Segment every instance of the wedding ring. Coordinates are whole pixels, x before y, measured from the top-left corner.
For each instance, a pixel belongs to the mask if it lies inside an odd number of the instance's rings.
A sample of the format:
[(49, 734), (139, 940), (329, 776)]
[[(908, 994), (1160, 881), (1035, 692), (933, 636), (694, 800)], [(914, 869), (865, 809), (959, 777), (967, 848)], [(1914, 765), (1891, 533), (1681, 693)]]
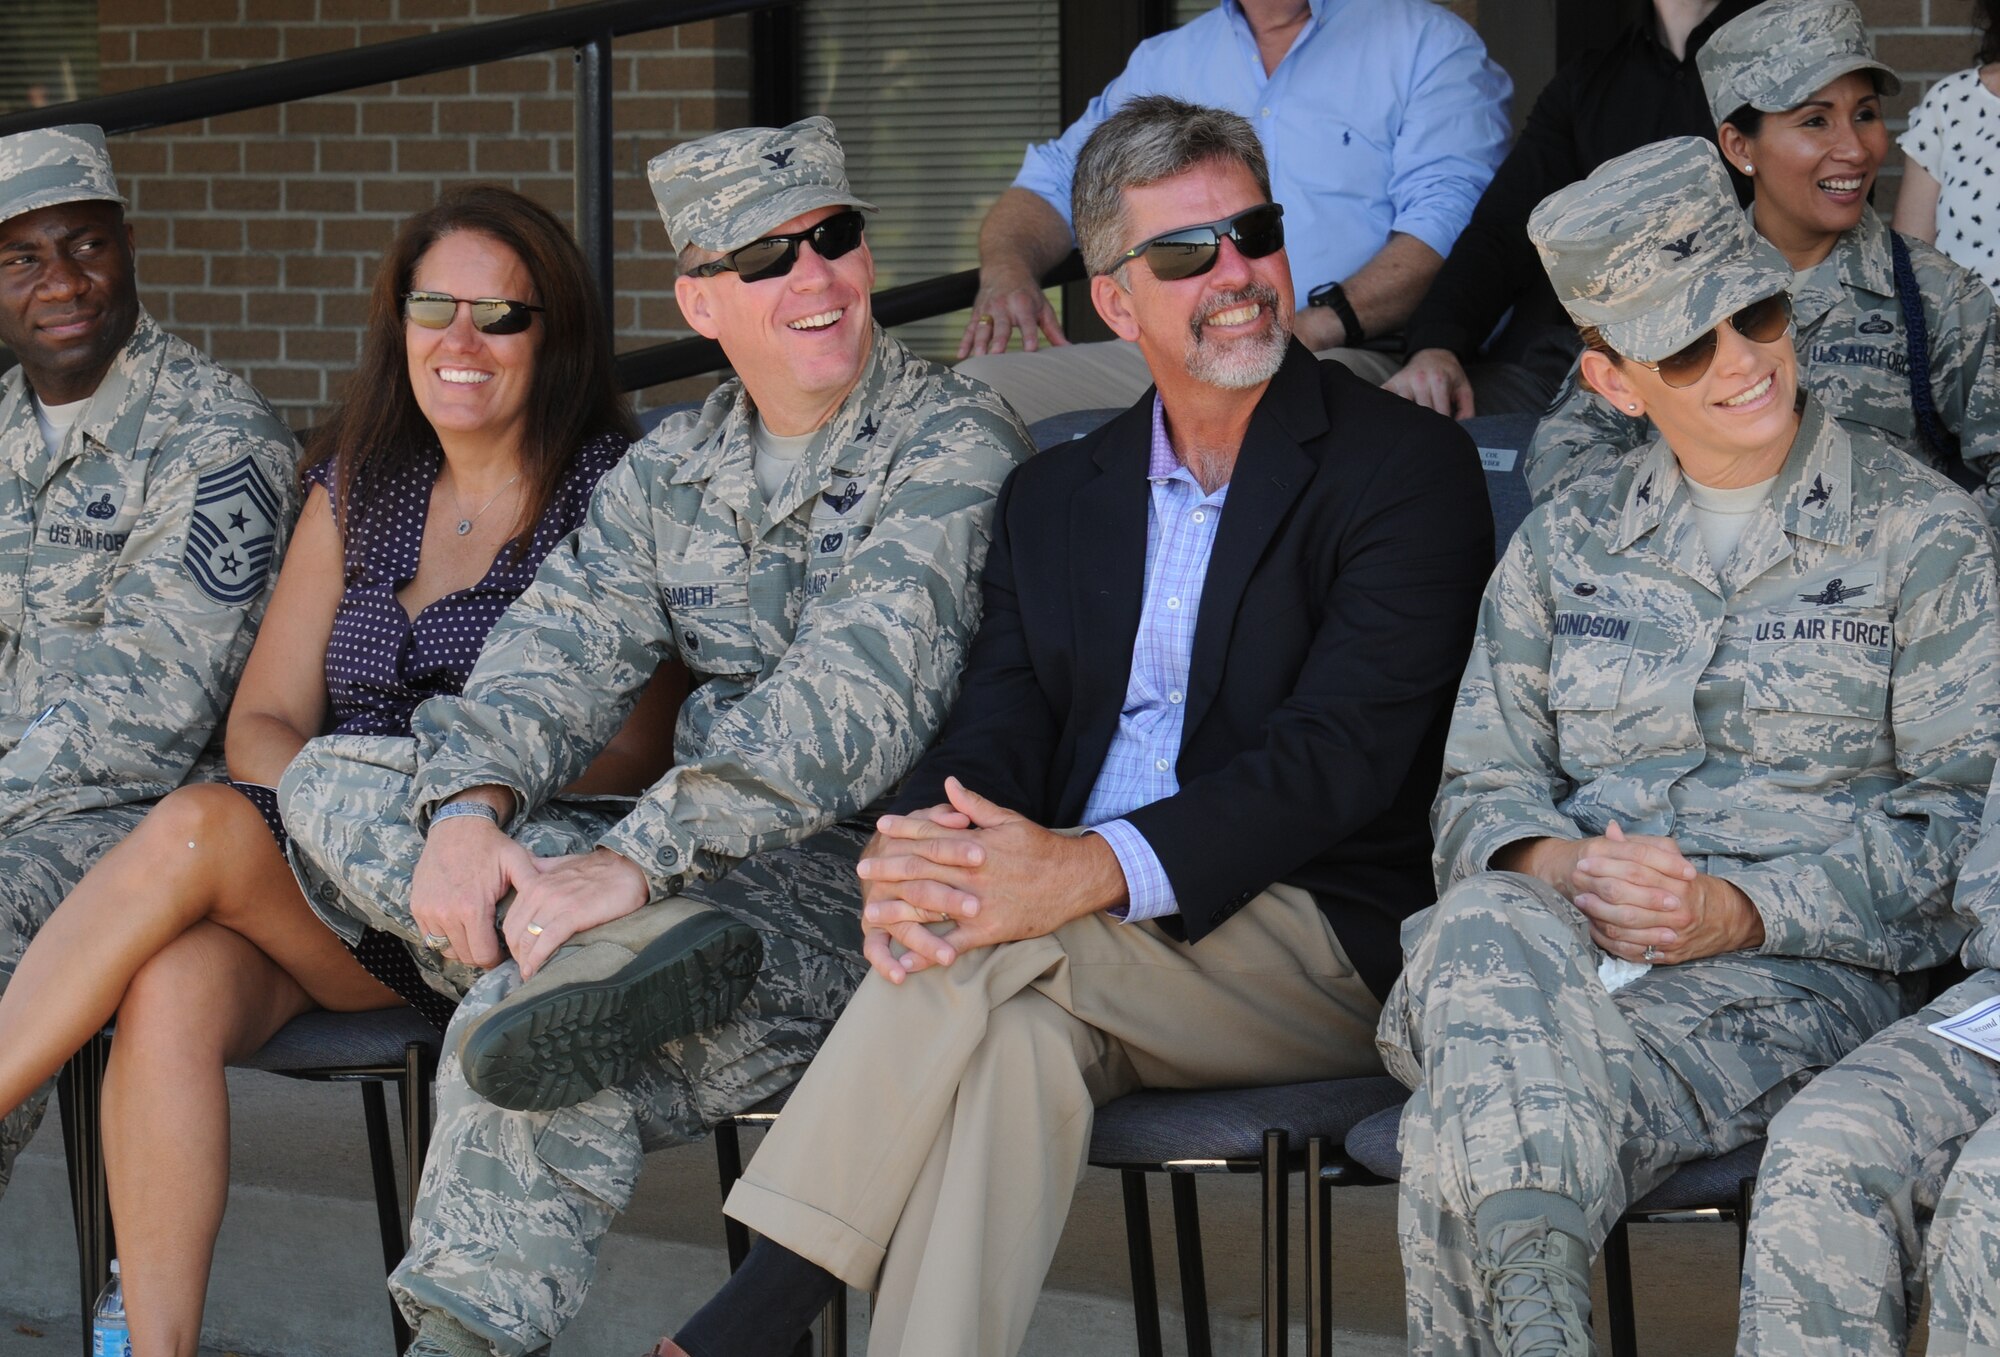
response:
[(423, 946), (429, 950), (440, 951), (449, 945), (450, 940), (448, 936), (428, 933), (423, 935), (422, 940)]
[(1659, 954), (1656, 948), (1649, 944), (1644, 950), (1641, 958), (1648, 963), (1654, 963), (1658, 958)]
[(991, 325), (995, 324), (993, 315), (987, 314), (983, 314), (977, 318), (979, 324)]
[(546, 929), (541, 925), (532, 923), (524, 929), (528, 935), (534, 937), (538, 937), (542, 935)]

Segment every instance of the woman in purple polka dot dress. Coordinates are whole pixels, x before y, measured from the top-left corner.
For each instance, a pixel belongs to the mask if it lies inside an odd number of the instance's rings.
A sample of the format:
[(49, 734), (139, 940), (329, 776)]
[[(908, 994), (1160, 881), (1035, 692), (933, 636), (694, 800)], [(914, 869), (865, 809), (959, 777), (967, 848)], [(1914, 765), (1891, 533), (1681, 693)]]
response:
[[(307, 738), (323, 732), (409, 734), (412, 712), (428, 697), (459, 692), (490, 628), (554, 545), (582, 521), (592, 489), (637, 433), (615, 384), (595, 289), (568, 231), (547, 211), (504, 188), (457, 188), (403, 226), (376, 280), (362, 359), (343, 404), (311, 442), (308, 497), (228, 720), (226, 750), (233, 782), (189, 785), (171, 794), (77, 886), (24, 957), (0, 1004), (0, 1111), (21, 1101), (115, 1012), (119, 1029), (106, 1079), (104, 1140), (136, 1352), (195, 1352), (210, 1257), (227, 1190), (228, 1119), (223, 1067), (313, 1007), (355, 1012), (411, 1002), (442, 1029), (454, 1002), (426, 988), (400, 941), (372, 934), (350, 949), (311, 912), (290, 870), (271, 788)], [(667, 765), (672, 696), (663, 680), (578, 789), (635, 794)]]

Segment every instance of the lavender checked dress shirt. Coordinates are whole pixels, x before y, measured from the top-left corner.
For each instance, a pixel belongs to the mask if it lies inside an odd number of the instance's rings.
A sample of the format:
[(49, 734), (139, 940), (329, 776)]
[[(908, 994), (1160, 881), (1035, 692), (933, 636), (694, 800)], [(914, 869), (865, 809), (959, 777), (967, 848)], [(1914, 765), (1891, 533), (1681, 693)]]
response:
[(1179, 791), (1175, 767), (1182, 746), (1186, 692), (1198, 608), (1228, 486), (1206, 494), (1190, 471), (1178, 461), (1167, 434), (1163, 403), (1155, 396), (1148, 477), (1150, 488), (1144, 595), (1128, 685), (1116, 731), (1084, 809), (1083, 823), (1105, 839), (1117, 857), (1127, 883), (1128, 905), (1112, 912), (1130, 923), (1178, 913), (1173, 887), (1150, 844), (1122, 815)]

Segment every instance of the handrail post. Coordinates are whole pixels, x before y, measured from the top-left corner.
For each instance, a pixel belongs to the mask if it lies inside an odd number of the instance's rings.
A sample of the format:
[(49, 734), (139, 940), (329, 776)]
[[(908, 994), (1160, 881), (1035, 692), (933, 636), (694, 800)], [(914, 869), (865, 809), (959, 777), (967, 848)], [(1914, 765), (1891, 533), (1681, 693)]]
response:
[(614, 312), (612, 166), (612, 115), (610, 70), (612, 34), (607, 28), (575, 48), (574, 216), (576, 235), (597, 286), (607, 325), (614, 336), (619, 326)]

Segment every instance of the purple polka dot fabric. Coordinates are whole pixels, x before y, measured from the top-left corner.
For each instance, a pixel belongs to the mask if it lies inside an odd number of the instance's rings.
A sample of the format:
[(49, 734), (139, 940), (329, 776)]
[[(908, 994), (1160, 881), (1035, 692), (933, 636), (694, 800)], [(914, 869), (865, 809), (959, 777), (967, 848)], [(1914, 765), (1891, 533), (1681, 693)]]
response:
[[(415, 708), (431, 697), (459, 694), (499, 614), (523, 591), (552, 547), (582, 523), (595, 485), (626, 451), (622, 436), (607, 433), (585, 444), (574, 456), (558, 492), (535, 529), (530, 548), (517, 556), (511, 545), (503, 547), (486, 575), (475, 584), (437, 599), (410, 618), (395, 595), (417, 572), (432, 488), (442, 467), (442, 452), (434, 445), (402, 466), (372, 476), (365, 472), (358, 487), (365, 502), (347, 528), (345, 587), (329, 640), (325, 665), (329, 702), (329, 733), (408, 735)], [(306, 480), (335, 494), (330, 460), (308, 471)]]

